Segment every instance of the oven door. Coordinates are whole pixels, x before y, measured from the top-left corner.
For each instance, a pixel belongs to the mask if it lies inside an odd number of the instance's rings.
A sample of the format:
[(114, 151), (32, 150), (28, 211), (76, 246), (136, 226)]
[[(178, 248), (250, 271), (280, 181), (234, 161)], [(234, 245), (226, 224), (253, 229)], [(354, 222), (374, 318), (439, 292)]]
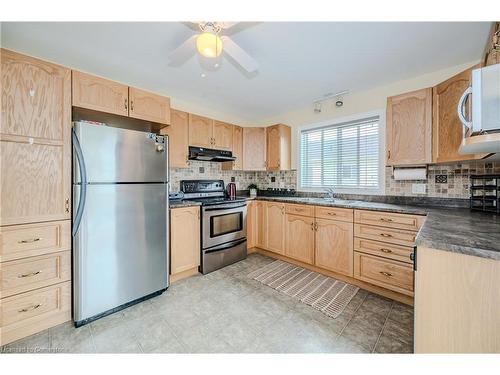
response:
[(246, 238), (246, 212), (247, 214), (246, 202), (241, 203), (229, 203), (203, 207), (202, 242), (203, 249), (209, 248), (233, 241)]

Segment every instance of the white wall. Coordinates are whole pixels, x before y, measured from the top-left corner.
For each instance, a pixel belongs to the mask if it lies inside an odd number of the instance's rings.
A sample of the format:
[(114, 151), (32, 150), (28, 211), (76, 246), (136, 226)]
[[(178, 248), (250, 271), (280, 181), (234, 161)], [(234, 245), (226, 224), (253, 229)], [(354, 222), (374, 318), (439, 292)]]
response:
[(406, 80), (396, 82), (369, 90), (357, 93), (350, 94), (344, 97), (344, 105), (340, 108), (335, 107), (334, 102), (330, 102), (326, 105), (323, 105), (322, 112), (318, 114), (314, 113), (312, 103), (306, 107), (287, 113), (269, 119), (264, 123), (269, 124), (281, 123), (286, 124), (292, 127), (292, 168), (296, 169), (298, 160), (297, 151), (297, 142), (298, 128), (304, 125), (308, 125), (316, 123), (323, 123), (330, 120), (349, 117), (358, 114), (375, 111), (385, 111), (386, 105), (387, 97), (435, 85), (460, 72), (478, 63), (480, 61), (472, 61), (472, 62), (437, 71)]

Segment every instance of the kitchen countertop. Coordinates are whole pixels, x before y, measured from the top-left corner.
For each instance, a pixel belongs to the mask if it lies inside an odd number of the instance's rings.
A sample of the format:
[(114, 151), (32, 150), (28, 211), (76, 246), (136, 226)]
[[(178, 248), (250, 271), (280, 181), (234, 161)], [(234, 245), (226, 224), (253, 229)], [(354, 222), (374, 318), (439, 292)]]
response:
[(444, 208), (402, 205), (354, 200), (338, 200), (332, 202), (322, 198), (294, 197), (277, 197), (259, 196), (255, 198), (247, 198), (269, 201), (336, 207), (413, 214), (428, 216), (416, 239), (416, 245), (441, 250), (448, 251), (497, 260), (500, 260), (500, 216), (490, 213), (479, 212), (461, 208)]
[(171, 200), (169, 201), (170, 209), (175, 208), (186, 207), (197, 206), (201, 206), (201, 202), (192, 201), (188, 200)]

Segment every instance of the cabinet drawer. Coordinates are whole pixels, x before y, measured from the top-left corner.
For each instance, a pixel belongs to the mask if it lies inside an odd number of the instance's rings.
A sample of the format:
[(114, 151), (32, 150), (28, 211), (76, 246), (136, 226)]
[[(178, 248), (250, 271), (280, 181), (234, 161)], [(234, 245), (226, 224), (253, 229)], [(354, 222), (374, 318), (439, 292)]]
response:
[(356, 251), (396, 260), (408, 263), (413, 263), (410, 258), (410, 254), (414, 251), (412, 247), (408, 247), (391, 244), (377, 241), (364, 239), (360, 238), (354, 238), (354, 248)]
[(353, 209), (337, 208), (329, 207), (315, 206), (315, 217), (320, 218), (330, 219), (351, 222), (353, 222)]
[(16, 294), (70, 280), (71, 276), (71, 251), (65, 251), (65, 252), (50, 254), (2, 263), (0, 275), (0, 298), (2, 298)]
[(396, 244), (407, 246), (413, 246), (416, 236), (416, 232), (389, 228), (369, 225), (359, 224), (355, 224), (354, 227), (355, 231), (354, 233), (355, 237), (359, 237), (367, 239), (372, 239), (386, 242)]
[(4, 331), (4, 327), (16, 324), (17, 325), (41, 318), (48, 318), (53, 314), (57, 314), (63, 311), (71, 311), (71, 282), (66, 282), (60, 284), (2, 299), (0, 311), (0, 325)]
[(305, 216), (313, 217), (314, 215), (314, 206), (305, 205), (291, 204), (286, 204), (285, 207), (286, 213)]
[(69, 219), (64, 221), (52, 222), (0, 227), (0, 261), (7, 261), (27, 257), (62, 251), (71, 249), (71, 224)]
[(387, 226), (393, 228), (411, 230), (418, 231), (425, 220), (425, 216), (417, 215), (401, 214), (384, 212), (361, 210), (354, 210), (354, 220), (356, 223), (367, 224), (382, 226)]
[(413, 295), (413, 267), (407, 264), (357, 252), (354, 252), (354, 278), (371, 283), (389, 289), (408, 295)]

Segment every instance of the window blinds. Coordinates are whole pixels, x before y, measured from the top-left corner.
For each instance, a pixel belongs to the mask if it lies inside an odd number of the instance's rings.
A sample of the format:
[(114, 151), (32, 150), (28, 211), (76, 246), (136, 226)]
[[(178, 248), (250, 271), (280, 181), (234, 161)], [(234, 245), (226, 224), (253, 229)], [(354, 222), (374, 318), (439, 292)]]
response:
[(366, 119), (337, 125), (305, 130), (301, 131), (300, 140), (300, 186), (306, 188), (319, 188), (323, 187), (346, 188), (379, 188), (379, 121), (378, 116)]

